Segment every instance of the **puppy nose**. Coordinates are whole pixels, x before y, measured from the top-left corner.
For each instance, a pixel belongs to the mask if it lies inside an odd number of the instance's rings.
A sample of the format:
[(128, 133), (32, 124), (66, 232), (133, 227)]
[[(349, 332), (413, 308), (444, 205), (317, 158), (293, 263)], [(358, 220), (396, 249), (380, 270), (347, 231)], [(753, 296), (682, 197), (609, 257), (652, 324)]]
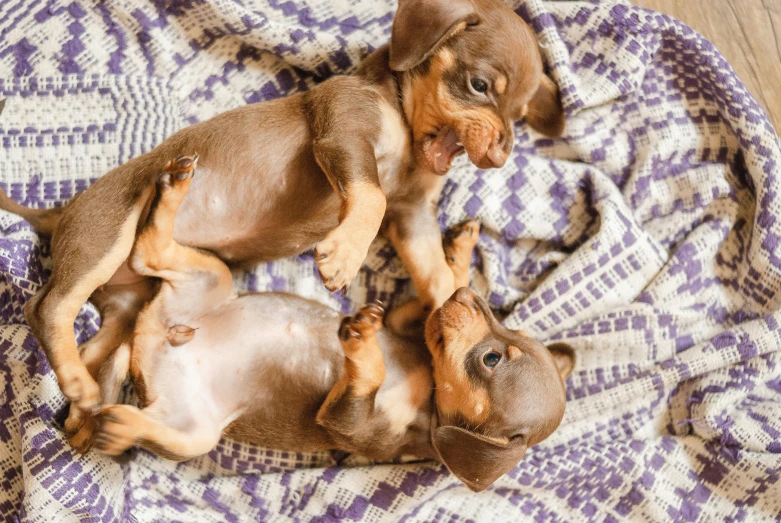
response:
[(488, 159), (494, 168), (502, 167), (508, 158), (508, 154), (504, 150), (501, 144), (501, 140), (499, 140), (490, 147), (486, 154), (487, 159)]
[(466, 287), (461, 287), (454, 293), (453, 298), (455, 301), (464, 305), (473, 305), (475, 293)]

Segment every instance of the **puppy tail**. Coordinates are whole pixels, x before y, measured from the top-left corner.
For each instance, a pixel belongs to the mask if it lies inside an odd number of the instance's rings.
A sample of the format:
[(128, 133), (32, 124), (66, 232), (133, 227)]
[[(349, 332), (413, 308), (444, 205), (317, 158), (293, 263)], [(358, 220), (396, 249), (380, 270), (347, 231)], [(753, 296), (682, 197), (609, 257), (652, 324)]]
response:
[(64, 207), (60, 207), (47, 209), (36, 209), (23, 206), (11, 199), (4, 191), (0, 190), (0, 210), (4, 210), (20, 216), (31, 224), (38, 233), (44, 236), (51, 237), (55, 230), (64, 211)]

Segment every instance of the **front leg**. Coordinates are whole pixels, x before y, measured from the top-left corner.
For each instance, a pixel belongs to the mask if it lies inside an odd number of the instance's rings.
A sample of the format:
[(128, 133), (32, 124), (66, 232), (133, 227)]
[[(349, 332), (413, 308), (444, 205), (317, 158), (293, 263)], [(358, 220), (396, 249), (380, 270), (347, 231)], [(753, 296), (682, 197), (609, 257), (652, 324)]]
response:
[[(420, 294), (421, 284), (426, 290), (426, 282), (432, 281), (432, 277), (420, 276), (421, 269), (430, 270), (434, 267), (443, 272), (441, 279), (436, 279), (435, 289), (443, 289), (441, 281), (448, 285), (452, 280), (454, 289), (469, 286), (469, 272), (473, 250), (479, 236), (479, 220), (468, 219), (449, 228), (445, 233), (439, 246), (444, 255), (447, 270), (443, 270), (442, 264), (420, 266), (421, 261), (413, 256), (417, 253), (400, 237), (398, 227), (389, 227), (388, 235), (395, 239), (394, 243), (413, 277), (416, 289)], [(409, 336), (422, 336), (425, 322), (430, 312), (436, 309), (437, 293), (429, 290), (428, 299), (415, 298), (392, 310), (386, 318), (386, 324), (397, 333)], [(426, 249), (434, 249), (428, 252), (439, 252), (429, 244)], [(453, 294), (448, 294), (445, 286), (445, 299)]]
[(425, 204), (394, 214), (387, 224), (386, 234), (396, 250), (398, 255), (409, 272), (418, 297), (414, 306), (427, 313), (438, 308), (452, 295), (456, 288), (454, 274), (447, 261), (442, 243), (442, 235), (433, 208)]
[(327, 139), (317, 140), (313, 148), (316, 160), (342, 201), (338, 225), (315, 247), (315, 258), (325, 286), (332, 291), (344, 288), (354, 280), (366, 256), (371, 243), (378, 233), (386, 209), (386, 198), (380, 186), (373, 148), (368, 142)]
[(375, 432), (371, 427), (381, 421), (375, 415), (375, 396), (385, 378), (385, 367), (382, 353), (376, 338), (376, 332), (381, 328), (383, 309), (377, 304), (368, 304), (363, 307), (352, 317), (345, 317), (340, 326), (339, 335), (345, 357), (344, 375), (332, 388), (318, 412), (316, 419), (346, 450), (360, 448), (368, 442), (361, 442), (359, 434), (370, 435)]

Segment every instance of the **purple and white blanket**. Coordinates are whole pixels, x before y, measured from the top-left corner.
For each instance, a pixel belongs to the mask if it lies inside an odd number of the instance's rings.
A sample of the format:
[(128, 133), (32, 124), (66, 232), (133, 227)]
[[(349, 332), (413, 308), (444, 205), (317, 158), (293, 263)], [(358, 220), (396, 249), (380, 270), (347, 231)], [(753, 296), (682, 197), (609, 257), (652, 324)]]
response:
[[(16, 216), (0, 212), (0, 516), (7, 520), (56, 522), (89, 521), (403, 520), (408, 521), (761, 521), (781, 518), (781, 183), (781, 147), (768, 119), (718, 51), (693, 30), (665, 16), (620, 2), (549, 2), (530, 0), (514, 6), (539, 35), (542, 53), (562, 91), (568, 117), (565, 137), (549, 141), (518, 123), (516, 148), (503, 170), (482, 172), (460, 159), (451, 172), (440, 202), (442, 226), (472, 215), (482, 218), (483, 230), (474, 262), (474, 285), (507, 320), (544, 340), (565, 339), (577, 349), (579, 363), (567, 383), (568, 407), (561, 428), (484, 494), (472, 494), (441, 466), (431, 463), (370, 465), (359, 457), (337, 453), (295, 454), (224, 440), (209, 455), (178, 465), (137, 449), (122, 463), (94, 454), (76, 459), (59, 428), (67, 407), (41, 349), (23, 321), (22, 305), (45, 281), (50, 263), (48, 247)], [(0, 95), (8, 99), (0, 121), (0, 184), (17, 200), (36, 207), (63, 203), (111, 168), (153, 147), (176, 129), (237, 106), (302, 91), (333, 74), (350, 72), (371, 50), (387, 42), (395, 5), (389, 0), (111, 0), (5, 0), (0, 3)], [(239, 289), (292, 291), (323, 301), (346, 312), (372, 298), (400, 301), (412, 291), (406, 274), (388, 243), (378, 238), (359, 279), (346, 298), (331, 297), (321, 285), (310, 253), (235, 274)], [(87, 304), (74, 327), (80, 341), (89, 338), (100, 320)]]

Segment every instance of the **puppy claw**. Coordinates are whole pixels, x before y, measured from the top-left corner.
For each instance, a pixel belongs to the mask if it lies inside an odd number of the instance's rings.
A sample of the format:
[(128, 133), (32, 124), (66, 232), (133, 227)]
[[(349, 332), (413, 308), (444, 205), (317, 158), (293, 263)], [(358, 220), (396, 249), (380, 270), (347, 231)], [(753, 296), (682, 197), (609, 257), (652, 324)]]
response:
[(178, 168), (183, 169), (187, 169), (195, 163), (197, 163), (199, 157), (197, 153), (191, 157), (185, 156), (183, 155), (178, 157), (175, 161)]
[(85, 420), (85, 413), (79, 409), (73, 404), (71, 404), (69, 413), (64, 423), (64, 431), (67, 437), (70, 437), (76, 434), (81, 427)]
[(381, 328), (384, 314), (384, 310), (382, 306), (379, 302), (373, 302), (363, 306), (357, 311), (355, 315), (346, 317), (342, 320), (339, 330), (339, 336), (342, 341), (348, 341), (352, 339), (361, 340), (367, 337), (372, 336)]
[(362, 339), (361, 333), (357, 330), (352, 328), (352, 317), (344, 317), (341, 322), (338, 333), (339, 337), (342, 341), (347, 341), (351, 339)]
[(180, 156), (174, 160), (167, 163), (163, 171), (158, 180), (161, 185), (165, 187), (169, 186), (174, 179), (180, 182), (185, 180), (193, 176), (198, 163), (198, 154), (191, 156)]
[(81, 456), (85, 455), (90, 451), (93, 446), (95, 437), (95, 422), (94, 418), (87, 418), (77, 432), (69, 437), (68, 440), (70, 444), (73, 448), (76, 455)]
[(454, 239), (466, 234), (467, 236), (472, 237), (479, 234), (480, 226), (480, 220), (475, 218), (469, 218), (462, 221), (457, 224), (452, 226), (445, 231), (445, 236)]
[(480, 224), (479, 220), (475, 219), (467, 219), (449, 228), (444, 234), (443, 245), (446, 257), (446, 261), (451, 265), (457, 263), (459, 257), (466, 256), (471, 257), (471, 253), (479, 238)]

